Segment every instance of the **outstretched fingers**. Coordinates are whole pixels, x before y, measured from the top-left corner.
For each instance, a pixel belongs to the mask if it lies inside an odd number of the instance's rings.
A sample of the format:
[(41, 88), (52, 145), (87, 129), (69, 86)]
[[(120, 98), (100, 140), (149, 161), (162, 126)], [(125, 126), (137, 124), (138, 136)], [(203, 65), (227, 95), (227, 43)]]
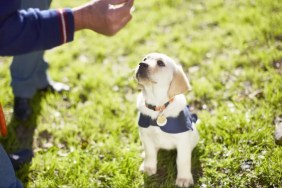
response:
[(134, 0), (109, 0), (109, 3), (113, 5), (121, 5), (119, 4), (129, 5), (131, 7), (133, 4)]
[(112, 9), (113, 12), (114, 10), (114, 15), (115, 13), (116, 18), (120, 18), (129, 17), (131, 18), (131, 10), (133, 5), (133, 1), (135, 0), (130, 0), (127, 2), (129, 3), (122, 6), (120, 6), (117, 8)]

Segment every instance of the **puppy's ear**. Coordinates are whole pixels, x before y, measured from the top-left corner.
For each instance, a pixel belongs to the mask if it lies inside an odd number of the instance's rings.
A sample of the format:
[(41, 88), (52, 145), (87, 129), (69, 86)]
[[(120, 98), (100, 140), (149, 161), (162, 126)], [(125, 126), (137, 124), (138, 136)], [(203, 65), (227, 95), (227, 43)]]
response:
[(172, 98), (176, 95), (183, 93), (188, 90), (191, 90), (192, 88), (187, 77), (184, 72), (181, 66), (179, 65), (177, 65), (176, 70), (174, 72), (173, 78), (170, 85), (168, 92), (169, 97)]

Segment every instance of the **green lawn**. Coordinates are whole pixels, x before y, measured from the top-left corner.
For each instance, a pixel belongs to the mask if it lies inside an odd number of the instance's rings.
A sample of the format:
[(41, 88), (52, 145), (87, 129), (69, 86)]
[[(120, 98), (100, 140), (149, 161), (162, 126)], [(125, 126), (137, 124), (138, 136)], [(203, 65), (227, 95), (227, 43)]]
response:
[[(114, 37), (105, 37), (89, 31), (83, 31), (76, 34), (74, 42), (48, 51), (45, 58), (50, 62), (50, 74), (54, 80), (59, 80), (71, 85), (71, 92), (62, 94), (38, 93), (33, 100), (34, 115), (30, 121), (21, 123), (12, 118), (13, 96), (9, 85), (10, 81), (9, 67), (11, 58), (0, 57), (0, 99), (5, 111), (10, 136), (0, 141), (9, 152), (22, 148), (32, 148), (35, 156), (31, 164), (23, 167), (17, 174), (26, 187), (86, 187), (137, 188), (141, 187), (156, 188), (161, 187), (165, 188), (174, 187), (176, 175), (175, 151), (160, 151), (158, 158), (158, 173), (150, 178), (137, 170), (142, 161), (141, 156), (142, 149), (136, 121), (137, 112), (135, 102), (138, 90), (133, 71), (144, 55), (154, 51), (165, 53), (181, 63), (191, 82), (193, 90), (186, 94), (188, 102), (201, 121), (198, 125), (201, 139), (193, 154), (193, 174), (196, 187), (282, 187), (282, 147), (275, 144), (273, 134), (275, 129), (274, 119), (282, 114), (282, 3), (278, 0), (148, 0), (136, 1), (134, 16), (130, 24)], [(52, 7), (73, 6), (78, 5), (81, 1), (54, 1)]]

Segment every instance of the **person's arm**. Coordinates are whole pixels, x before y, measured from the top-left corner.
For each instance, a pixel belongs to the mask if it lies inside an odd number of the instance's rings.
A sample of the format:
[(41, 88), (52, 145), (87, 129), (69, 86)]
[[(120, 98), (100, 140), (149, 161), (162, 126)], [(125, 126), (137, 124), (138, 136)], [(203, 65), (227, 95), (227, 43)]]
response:
[[(73, 40), (74, 32), (83, 29), (90, 29), (98, 33), (109, 36), (113, 35), (126, 25), (126, 24), (131, 18), (130, 10), (134, 0), (95, 0), (80, 7), (74, 8), (73, 10), (69, 9), (53, 10), (40, 11), (37, 9), (22, 10), (18, 11), (19, 1), (17, 0), (12, 0), (8, 1), (4, 1), (0, 2), (0, 55), (16, 55), (37, 50), (42, 50), (51, 48)], [(7, 6), (8, 3), (12, 6)], [(6, 11), (1, 12), (2, 9)]]
[(41, 11), (37, 9), (30, 9), (26, 10), (22, 10), (20, 11), (16, 10), (3, 20), (0, 20), (0, 55), (15, 55), (29, 52), (37, 50), (49, 49), (62, 44), (73, 40), (74, 30), (74, 20), (73, 15), (71, 9), (51, 10)]

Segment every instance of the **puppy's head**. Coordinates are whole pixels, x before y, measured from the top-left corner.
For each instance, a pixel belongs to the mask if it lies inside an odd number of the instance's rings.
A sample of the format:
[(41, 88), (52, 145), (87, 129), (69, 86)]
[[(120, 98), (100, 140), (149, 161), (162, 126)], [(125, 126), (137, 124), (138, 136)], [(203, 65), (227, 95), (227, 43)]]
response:
[(162, 87), (167, 88), (167, 93), (169, 98), (171, 98), (186, 91), (191, 89), (188, 78), (186, 76), (181, 66), (176, 64), (172, 59), (164, 54), (158, 53), (151, 53), (146, 55), (140, 63), (136, 70), (136, 76), (138, 83), (142, 88), (150, 86), (158, 86)]

